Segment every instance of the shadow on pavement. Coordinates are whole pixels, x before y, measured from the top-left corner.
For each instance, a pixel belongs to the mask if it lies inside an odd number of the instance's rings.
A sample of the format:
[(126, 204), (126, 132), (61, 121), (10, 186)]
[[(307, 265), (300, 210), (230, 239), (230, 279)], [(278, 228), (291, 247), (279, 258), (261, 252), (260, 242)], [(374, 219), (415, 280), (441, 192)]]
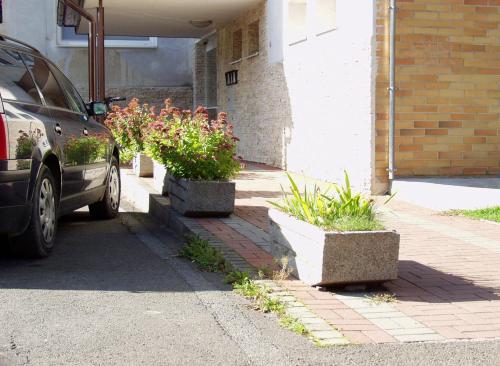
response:
[(387, 282), (385, 287), (396, 294), (401, 302), (405, 301), (435, 303), (445, 303), (467, 301), (475, 301), (496, 300), (500, 299), (500, 288), (482, 286), (474, 282), (474, 272), (467, 278), (440, 271), (415, 261), (407, 260), (401, 260), (399, 263), (399, 276), (398, 280)]
[[(22, 289), (124, 291), (136, 293), (149, 292), (187, 292), (195, 290), (215, 290), (213, 286), (193, 288), (182, 279), (170, 264), (174, 260), (184, 260), (171, 255), (167, 258), (161, 258), (156, 254), (122, 223), (129, 215), (137, 218), (147, 214), (131, 213), (121, 213), (117, 219), (106, 221), (94, 221), (86, 211), (78, 211), (60, 219), (56, 246), (50, 257), (38, 260), (19, 259), (5, 254), (0, 257), (0, 289)], [(177, 253), (182, 244), (180, 240), (164, 232), (161, 243), (170, 247), (172, 253)], [(226, 289), (221, 283), (220, 275), (214, 274), (203, 275), (218, 285), (217, 290)], [(193, 272), (197, 270), (193, 264)]]

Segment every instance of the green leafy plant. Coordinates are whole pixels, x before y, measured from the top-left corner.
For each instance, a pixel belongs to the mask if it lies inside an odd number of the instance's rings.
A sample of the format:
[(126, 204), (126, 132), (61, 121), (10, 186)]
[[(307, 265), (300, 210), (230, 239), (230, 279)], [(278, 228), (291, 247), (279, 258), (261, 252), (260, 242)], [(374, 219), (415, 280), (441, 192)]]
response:
[(208, 241), (204, 240), (197, 236), (188, 236), (186, 245), (181, 250), (179, 255), (190, 260), (198, 265), (200, 269), (210, 272), (225, 272), (229, 266), (220, 252), (211, 246)]
[(283, 327), (292, 331), (297, 334), (306, 336), (310, 336), (310, 332), (309, 331), (302, 322), (300, 322), (297, 318), (284, 314), (280, 319), (280, 323)]
[(116, 105), (112, 107), (112, 111), (108, 115), (105, 124), (111, 131), (115, 139), (121, 148), (121, 161), (130, 161), (136, 154), (144, 151), (144, 135), (150, 123), (154, 121), (157, 117), (153, 108), (146, 104), (139, 104), (139, 99), (133, 98), (126, 108), (121, 108)]
[(216, 121), (209, 121), (207, 110), (200, 106), (193, 115), (190, 111), (182, 111), (171, 106), (171, 102), (168, 99), (157, 120), (150, 124), (145, 142), (147, 154), (165, 166), (170, 174), (177, 178), (182, 178), (194, 180), (213, 180), (218, 181), (227, 180), (235, 176), (241, 169), (240, 159), (236, 157), (236, 146), (238, 139), (233, 134), (233, 126), (227, 122), (227, 117), (226, 113), (220, 113)]
[(315, 186), (311, 191), (305, 187), (302, 193), (299, 189), (298, 186), (289, 173), (287, 173), (291, 193), (286, 193), (282, 187), (283, 195), (281, 202), (269, 202), (282, 211), (301, 220), (328, 230), (341, 231), (371, 231), (384, 229), (376, 217), (373, 200), (366, 198), (361, 194), (353, 192), (347, 172), (344, 173), (345, 181), (343, 186), (333, 185), (334, 194), (330, 194), (331, 188), (321, 191), (319, 187)]
[(233, 271), (229, 271), (226, 275), (224, 279), (224, 283), (229, 284), (242, 283), (245, 279), (249, 279), (251, 275), (247, 272)]

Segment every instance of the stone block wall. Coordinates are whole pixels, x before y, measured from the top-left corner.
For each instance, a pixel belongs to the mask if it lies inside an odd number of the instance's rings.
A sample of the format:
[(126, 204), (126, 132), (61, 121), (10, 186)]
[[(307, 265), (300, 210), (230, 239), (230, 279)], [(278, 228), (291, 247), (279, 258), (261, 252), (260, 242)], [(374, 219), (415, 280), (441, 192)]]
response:
[[(500, 77), (500, 2), (492, 0), (401, 0), (397, 2), (396, 75), (396, 128), (395, 157), (398, 177), (419, 176), (431, 176), (496, 175), (500, 173)], [(382, 192), (387, 184), (388, 70), (388, 0), (379, 0), (377, 4), (377, 58), (378, 68), (376, 88), (377, 97), (376, 146), (376, 169), (374, 185)]]
[[(217, 70), (218, 82), (217, 94), (219, 110), (227, 112), (230, 120), (234, 124), (235, 135), (240, 138), (239, 148), (238, 152), (244, 159), (267, 164), (285, 169), (284, 134), (284, 127), (291, 122), (291, 111), (285, 77), (282, 63), (270, 63), (268, 59), (268, 43), (266, 25), (267, 20), (266, 5), (264, 1), (261, 6), (246, 13), (217, 31)], [(258, 20), (260, 25), (259, 34), (259, 53), (251, 55), (249, 40), (249, 25)], [(242, 41), (242, 57), (239, 62), (233, 63), (233, 33), (241, 29)], [(238, 70), (238, 84), (226, 86), (225, 73), (232, 70)]]

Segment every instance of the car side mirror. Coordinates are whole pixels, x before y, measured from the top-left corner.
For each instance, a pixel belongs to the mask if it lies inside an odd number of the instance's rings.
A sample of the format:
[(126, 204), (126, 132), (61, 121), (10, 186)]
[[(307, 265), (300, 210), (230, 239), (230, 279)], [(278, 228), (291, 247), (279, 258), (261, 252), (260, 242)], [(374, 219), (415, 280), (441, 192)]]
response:
[(90, 102), (87, 106), (89, 114), (92, 116), (106, 116), (108, 111), (107, 106), (105, 102), (93, 101), (95, 102)]

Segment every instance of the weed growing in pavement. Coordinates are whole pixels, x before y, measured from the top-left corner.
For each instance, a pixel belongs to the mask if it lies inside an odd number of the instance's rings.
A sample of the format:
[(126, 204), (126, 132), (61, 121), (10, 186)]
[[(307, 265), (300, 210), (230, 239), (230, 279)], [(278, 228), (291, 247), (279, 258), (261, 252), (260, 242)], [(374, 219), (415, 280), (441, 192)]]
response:
[(242, 279), (238, 282), (234, 282), (233, 285), (235, 291), (245, 297), (252, 300), (252, 308), (265, 313), (274, 313), (280, 318), (280, 325), (300, 335), (311, 337), (312, 336), (303, 323), (301, 323), (298, 319), (287, 314), (285, 305), (277, 298), (272, 298), (270, 295), (272, 291), (265, 286), (257, 283), (248, 277), (248, 276), (232, 274), (232, 278), (238, 277)]
[(179, 255), (190, 260), (198, 265), (200, 269), (210, 272), (226, 272), (229, 268), (228, 264), (221, 253), (210, 245), (208, 241), (202, 239), (198, 236), (188, 236), (186, 244), (180, 251)]
[[(300, 335), (311, 337), (312, 336), (303, 323), (287, 314), (285, 304), (277, 298), (271, 296), (271, 289), (252, 280), (248, 272), (242, 272), (233, 270), (230, 264), (226, 262), (222, 254), (211, 246), (208, 241), (204, 240), (197, 236), (188, 236), (186, 245), (181, 250), (180, 255), (190, 260), (198, 265), (200, 269), (212, 272), (222, 272), (226, 273), (224, 280), (225, 283), (232, 284), (235, 292), (251, 300), (252, 302), (251, 308), (265, 313), (274, 313), (280, 318), (280, 325)], [(287, 262), (282, 261), (282, 270), (273, 272), (273, 278), (285, 279), (288, 277)], [(264, 270), (258, 270), (262, 278), (268, 277)]]
[(224, 279), (224, 283), (229, 284), (240, 283), (246, 278), (250, 278), (250, 274), (247, 272), (243, 272), (237, 271), (231, 270), (233, 271), (228, 272), (225, 277)]
[(285, 314), (280, 319), (280, 323), (283, 327), (292, 331), (298, 334), (306, 336), (310, 336), (311, 335), (309, 331), (305, 326), (304, 324), (299, 321), (298, 320), (298, 319)]
[(289, 261), (288, 257), (282, 257), (278, 264), (280, 266), (280, 270), (276, 271), (273, 271), (272, 276), (272, 280), (280, 282), (288, 279), (293, 271), (289, 266)]
[(374, 304), (377, 305), (384, 303), (392, 303), (397, 302), (397, 299), (395, 295), (391, 293), (377, 293), (375, 294), (366, 296), (369, 301)]

